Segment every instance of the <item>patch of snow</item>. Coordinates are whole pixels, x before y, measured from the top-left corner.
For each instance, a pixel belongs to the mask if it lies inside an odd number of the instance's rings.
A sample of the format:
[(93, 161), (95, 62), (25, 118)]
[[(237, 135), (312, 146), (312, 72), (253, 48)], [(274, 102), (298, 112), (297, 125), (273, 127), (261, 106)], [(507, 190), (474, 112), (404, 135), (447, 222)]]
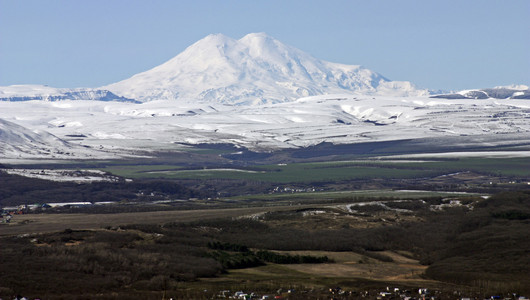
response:
[(475, 151), (473, 152), (455, 152), (433, 153), (412, 154), (402, 155), (396, 155), (390, 157), (399, 158), (433, 158), (470, 157), (490, 157), (505, 158), (526, 157), (530, 157), (530, 151)]
[(78, 170), (56, 169), (0, 169), (0, 170), (10, 174), (12, 174), (32, 178), (36, 178), (46, 180), (56, 181), (63, 182), (74, 182), (78, 183), (87, 182), (118, 182), (119, 178), (115, 176), (109, 175), (99, 170)]
[(265, 171), (257, 171), (240, 169), (224, 168), (215, 168), (211, 169), (202, 169), (182, 170), (177, 170), (157, 171), (151, 171), (147, 173), (168, 173), (172, 174), (185, 173), (191, 173), (200, 172), (198, 173), (205, 172), (232, 172), (253, 173), (265, 173)]
[[(385, 210), (398, 212), (405, 213), (409, 213), (413, 211), (406, 209), (392, 208), (386, 205), (386, 202), (372, 201), (368, 202), (361, 202), (350, 204), (343, 206), (346, 210), (347, 211), (351, 213), (357, 213), (357, 210), (355, 210), (355, 207), (371, 206), (376, 205), (374, 206), (379, 206)], [(407, 201), (409, 200), (405, 200), (399, 201), (392, 201), (395, 202), (402, 202)]]
[(317, 215), (326, 213), (326, 211), (322, 210), (312, 210), (310, 211), (306, 211), (302, 212), (302, 216), (304, 217)]

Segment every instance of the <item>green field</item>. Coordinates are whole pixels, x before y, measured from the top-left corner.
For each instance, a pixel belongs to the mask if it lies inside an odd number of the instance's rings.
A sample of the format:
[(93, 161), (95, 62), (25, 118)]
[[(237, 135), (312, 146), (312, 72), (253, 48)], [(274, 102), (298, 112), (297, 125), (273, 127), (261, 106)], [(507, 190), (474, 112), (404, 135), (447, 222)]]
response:
[(325, 182), (346, 180), (365, 179), (398, 179), (432, 177), (447, 174), (468, 171), (488, 175), (513, 177), (530, 177), (530, 158), (474, 158), (436, 159), (412, 160), (379, 160), (373, 159), (349, 161), (333, 161), (267, 165), (255, 165), (243, 168), (234, 166), (232, 167), (184, 168), (178, 165), (165, 164), (157, 165), (112, 165), (101, 169), (114, 174), (129, 178), (157, 178), (180, 179), (238, 179), (268, 182), (291, 183)]
[(351, 201), (351, 199), (359, 199), (375, 201), (379, 199), (420, 199), (434, 197), (459, 197), (474, 196), (479, 194), (469, 193), (441, 192), (431, 191), (418, 191), (392, 190), (385, 189), (381, 190), (369, 190), (347, 191), (306, 192), (296, 193), (261, 194), (253, 195), (238, 196), (226, 198), (226, 200), (268, 200), (266, 201), (274, 200), (278, 201), (282, 200), (287, 201), (299, 201), (306, 200), (310, 202), (315, 201), (319, 202), (324, 200), (335, 201), (345, 200), (346, 201)]
[[(127, 178), (140, 178), (161, 177), (158, 172), (169, 170), (177, 170), (181, 168), (180, 166), (172, 165), (141, 165), (111, 165), (101, 169), (108, 172), (113, 174)], [(158, 175), (152, 175), (156, 173)]]

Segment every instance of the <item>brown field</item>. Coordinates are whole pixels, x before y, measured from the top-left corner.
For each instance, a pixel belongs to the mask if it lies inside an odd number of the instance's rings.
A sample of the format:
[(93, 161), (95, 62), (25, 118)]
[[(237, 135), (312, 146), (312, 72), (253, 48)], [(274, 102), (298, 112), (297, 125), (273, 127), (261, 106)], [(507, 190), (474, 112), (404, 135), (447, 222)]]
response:
[(437, 281), (424, 279), (422, 276), (427, 266), (422, 265), (416, 260), (411, 259), (392, 251), (383, 251), (385, 255), (393, 258), (394, 262), (382, 262), (354, 252), (306, 251), (277, 251), (285, 254), (300, 255), (327, 256), (335, 261), (334, 263), (318, 264), (291, 264), (287, 265), (269, 264), (265, 266), (244, 269), (230, 270), (227, 275), (216, 278), (201, 279), (200, 284), (204, 285), (245, 283), (252, 286), (259, 283), (278, 287), (283, 281), (293, 287), (302, 287), (323, 288), (340, 284), (342, 288), (351, 289), (359, 288), (359, 280), (364, 281), (383, 282), (400, 286), (413, 286), (434, 287), (444, 285)]
[(287, 265), (287, 267), (300, 272), (329, 277), (348, 277), (363, 278), (387, 281), (415, 281), (422, 280), (419, 276), (424, 272), (427, 267), (419, 264), (417, 260), (410, 259), (391, 251), (380, 252), (393, 258), (395, 262), (383, 262), (352, 252), (324, 252), (304, 251), (296, 254), (307, 255), (325, 255), (336, 261), (336, 263), (330, 264), (299, 264)]
[(303, 208), (306, 206), (298, 206), (294, 207), (284, 206), (273, 206), (269, 207), (259, 207), (216, 209), (189, 210), (167, 211), (143, 212), (126, 213), (104, 214), (69, 214), (65, 213), (57, 214), (35, 214), (15, 215), (8, 225), (4, 224), (0, 225), (0, 236), (50, 232), (61, 231), (67, 229), (81, 230), (82, 229), (98, 229), (109, 226), (114, 226), (134, 224), (161, 224), (173, 222), (189, 222), (209, 219), (226, 218), (231, 218), (273, 211), (285, 211)]

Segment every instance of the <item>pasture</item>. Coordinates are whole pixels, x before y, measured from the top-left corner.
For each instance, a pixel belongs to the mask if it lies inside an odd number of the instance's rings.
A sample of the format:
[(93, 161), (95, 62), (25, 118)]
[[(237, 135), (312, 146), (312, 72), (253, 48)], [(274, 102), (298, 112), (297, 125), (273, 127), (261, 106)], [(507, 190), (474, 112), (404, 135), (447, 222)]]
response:
[(350, 180), (390, 179), (427, 178), (461, 172), (468, 172), (496, 176), (530, 178), (530, 158), (522, 157), (490, 158), (486, 157), (480, 158), (467, 157), (461, 158), (442, 159), (433, 157), (412, 160), (408, 159), (370, 159), (346, 161), (330, 161), (299, 163), (240, 166), (232, 165), (194, 167), (170, 164), (128, 165), (110, 165), (100, 169), (113, 174), (129, 178), (197, 179), (203, 180), (220, 179), (246, 180), (281, 183), (295, 183), (328, 182)]

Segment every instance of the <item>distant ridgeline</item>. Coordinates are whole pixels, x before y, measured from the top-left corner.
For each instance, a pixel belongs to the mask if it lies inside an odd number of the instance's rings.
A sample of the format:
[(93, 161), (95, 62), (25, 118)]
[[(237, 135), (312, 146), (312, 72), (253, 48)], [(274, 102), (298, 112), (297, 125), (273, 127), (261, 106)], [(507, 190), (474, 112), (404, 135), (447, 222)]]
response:
[(113, 101), (135, 103), (141, 103), (135, 100), (117, 95), (107, 90), (93, 89), (72, 89), (70, 90), (59, 90), (55, 93), (15, 94), (9, 96), (0, 94), (0, 101), (10, 101), (14, 102), (21, 101), (30, 101), (34, 100), (49, 101), (76, 100), (85, 100), (108, 101)]
[(501, 99), (530, 99), (530, 90), (528, 87), (522, 88), (512, 88), (501, 87), (497, 88), (493, 88), (473, 90), (466, 90), (455, 93), (431, 96), (431, 98), (456, 99), (486, 99), (490, 98)]

